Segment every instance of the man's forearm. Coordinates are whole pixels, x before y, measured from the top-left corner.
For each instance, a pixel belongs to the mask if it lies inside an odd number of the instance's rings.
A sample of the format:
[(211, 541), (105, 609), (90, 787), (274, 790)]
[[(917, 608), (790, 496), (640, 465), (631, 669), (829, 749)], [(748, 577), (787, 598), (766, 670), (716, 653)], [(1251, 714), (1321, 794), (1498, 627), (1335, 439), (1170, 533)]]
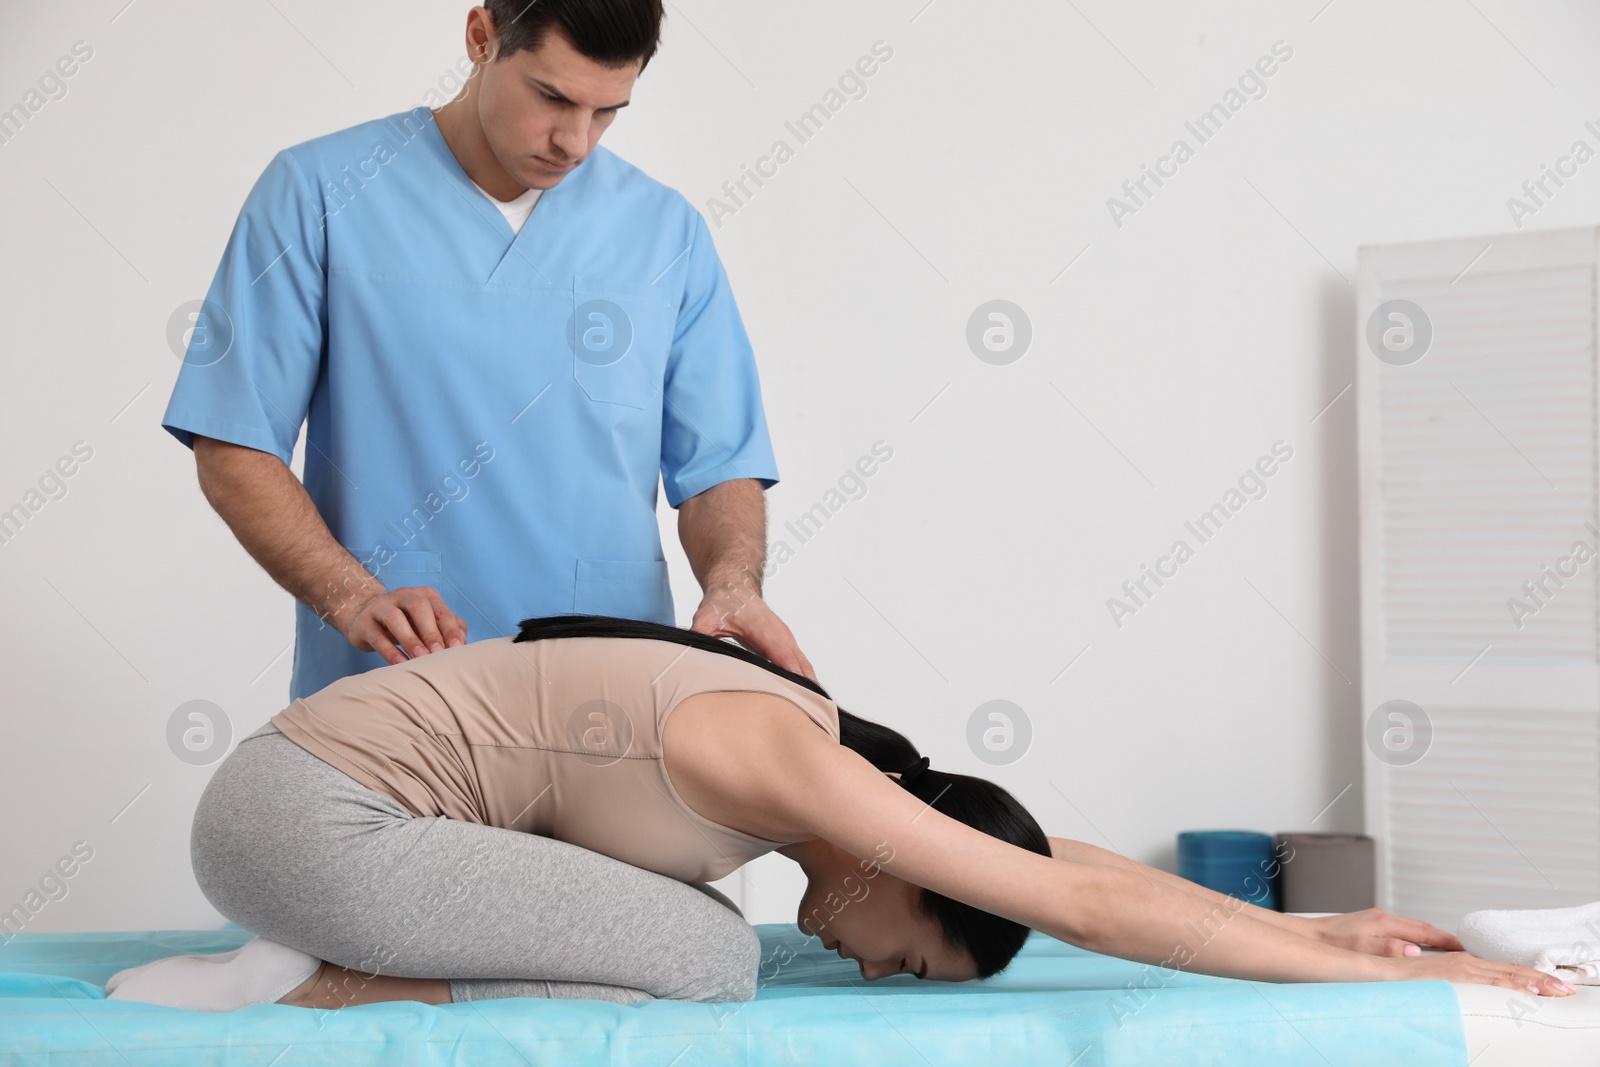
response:
[(336, 540), (299, 479), (279, 458), (269, 453), (196, 435), (193, 441), (201, 490), (247, 551), (277, 583), (334, 626), (386, 588)]
[[(1141, 864), (1117, 853), (1071, 839), (1049, 837), (1053, 858), (1088, 864), (1119, 867), (1139, 873), (1157, 884), (1177, 889), (1202, 898), (1213, 904), (1231, 903), (1230, 898), (1191, 881), (1158, 869)], [(1242, 901), (1242, 911), (1257, 920), (1304, 934), (1308, 933), (1302, 918), (1259, 907), (1247, 901)]]
[(765, 498), (759, 480), (744, 478), (723, 482), (684, 501), (679, 507), (678, 534), (696, 578), (704, 590), (720, 587), (740, 590), (749, 596), (760, 597), (762, 573), (766, 554)]

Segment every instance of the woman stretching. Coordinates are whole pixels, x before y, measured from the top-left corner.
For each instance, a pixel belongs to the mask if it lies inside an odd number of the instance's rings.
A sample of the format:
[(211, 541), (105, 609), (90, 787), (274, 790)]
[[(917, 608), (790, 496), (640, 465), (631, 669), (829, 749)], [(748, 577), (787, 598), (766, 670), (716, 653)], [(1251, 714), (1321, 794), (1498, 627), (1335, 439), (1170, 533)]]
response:
[[(523, 620), (518, 636), (483, 640), (341, 679), (277, 714), (222, 762), (197, 805), (190, 846), (199, 887), (220, 913), (260, 937), (232, 954), (170, 958), (113, 976), (110, 997), (221, 1011), (265, 1001), (328, 1008), (393, 999), (439, 1004), (512, 996), (739, 1001), (754, 997), (760, 941), (730, 901), (705, 884), (772, 850), (798, 863), (807, 879), (796, 922), (873, 979), (897, 973), (955, 983), (1003, 971), (1034, 929), (1093, 952), (1214, 975), (1282, 982), (1448, 979), (1564, 996), (1572, 987), (1529, 967), (1472, 958), (1448, 932), (1376, 909), (1312, 920), (1264, 910), (1087, 844), (1048, 836), (1007, 790), (980, 778), (932, 770), (903, 735), (840, 710), (821, 687), (729, 642), (674, 627), (594, 615)], [(1448, 951), (1419, 956), (1421, 943)]]

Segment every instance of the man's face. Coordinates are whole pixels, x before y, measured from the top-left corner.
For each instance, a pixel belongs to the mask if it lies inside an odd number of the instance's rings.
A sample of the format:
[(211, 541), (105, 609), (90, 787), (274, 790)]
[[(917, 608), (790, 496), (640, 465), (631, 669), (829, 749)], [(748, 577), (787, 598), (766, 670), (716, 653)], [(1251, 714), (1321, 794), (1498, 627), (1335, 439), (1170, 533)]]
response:
[[(639, 60), (621, 68), (608, 68), (579, 54), (558, 27), (551, 27), (538, 51), (523, 50), (483, 65), (477, 101), (480, 124), (490, 148), (505, 171), (527, 188), (550, 189), (587, 157), (627, 100), (642, 66)], [(485, 32), (490, 25), (486, 9), (479, 8)]]

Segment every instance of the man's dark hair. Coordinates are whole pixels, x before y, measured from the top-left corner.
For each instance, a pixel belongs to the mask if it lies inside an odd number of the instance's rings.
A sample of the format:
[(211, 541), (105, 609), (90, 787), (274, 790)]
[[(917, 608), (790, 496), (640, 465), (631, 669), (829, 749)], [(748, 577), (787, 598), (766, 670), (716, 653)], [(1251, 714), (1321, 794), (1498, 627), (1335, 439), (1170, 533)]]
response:
[(578, 53), (607, 67), (622, 67), (642, 59), (641, 73), (658, 47), (663, 10), (661, 0), (482, 0), (493, 19), (498, 36), (497, 59), (503, 59), (523, 50), (538, 51), (553, 26), (563, 33)]

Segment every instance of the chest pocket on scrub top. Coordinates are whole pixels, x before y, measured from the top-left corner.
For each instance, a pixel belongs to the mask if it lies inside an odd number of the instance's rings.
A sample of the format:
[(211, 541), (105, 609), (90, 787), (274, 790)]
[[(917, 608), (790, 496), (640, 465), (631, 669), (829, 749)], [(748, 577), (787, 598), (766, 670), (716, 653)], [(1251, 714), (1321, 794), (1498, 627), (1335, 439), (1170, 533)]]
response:
[(575, 280), (572, 311), (566, 339), (573, 354), (573, 375), (590, 400), (642, 409), (661, 406), (666, 363), (676, 327), (676, 308), (667, 292), (641, 282), (626, 282), (579, 275)]

